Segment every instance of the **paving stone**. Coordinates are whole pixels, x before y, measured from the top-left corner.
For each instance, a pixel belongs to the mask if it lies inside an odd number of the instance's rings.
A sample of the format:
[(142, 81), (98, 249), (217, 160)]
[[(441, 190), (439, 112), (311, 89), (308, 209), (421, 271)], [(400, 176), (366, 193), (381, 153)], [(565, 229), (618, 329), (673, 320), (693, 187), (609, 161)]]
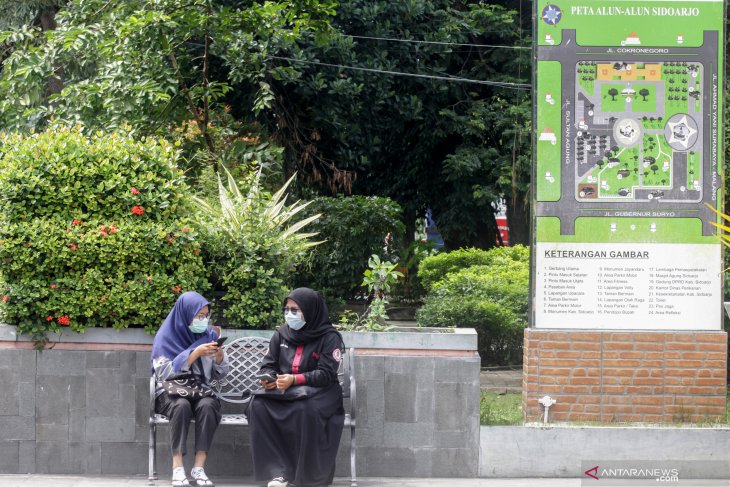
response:
[(86, 373), (86, 352), (80, 351), (71, 351), (65, 350), (61, 351), (45, 350), (37, 354), (37, 359), (38, 375), (59, 376), (69, 377), (70, 376), (84, 376)]
[(72, 410), (86, 409), (87, 404), (86, 389), (86, 377), (82, 376), (68, 377), (69, 387), (69, 409)]
[(19, 441), (19, 458), (18, 473), (27, 473), (36, 472), (36, 442), (33, 440), (29, 440), (25, 441)]
[(385, 477), (394, 476), (398, 477), (406, 475), (417, 477), (425, 477), (430, 476), (432, 471), (431, 450), (427, 449), (409, 448), (399, 448), (367, 447), (358, 450), (358, 455), (362, 455), (366, 460), (364, 464), (364, 468), (359, 471), (357, 475), (367, 476), (371, 475), (370, 472), (378, 472), (377, 475)]
[(29, 379), (37, 374), (37, 359), (39, 352), (32, 350), (18, 350), (19, 357), (20, 361), (20, 369), (25, 377)]
[(130, 442), (103, 442), (101, 445), (101, 473), (110, 475), (131, 474), (139, 473), (139, 467), (144, 465), (146, 471), (146, 466), (148, 462), (148, 449), (146, 445)]
[(18, 385), (18, 414), (21, 416), (35, 416), (35, 406), (36, 402), (35, 387), (35, 376), (29, 377), (34, 382), (20, 382)]
[(21, 350), (11, 350), (4, 349), (0, 355), (0, 369), (19, 370), (21, 365)]
[(387, 422), (383, 428), (383, 440), (382, 445), (386, 448), (410, 448), (416, 445), (420, 447), (432, 447), (434, 442), (434, 424), (420, 421), (415, 423), (399, 423)]
[(439, 393), (435, 396), (437, 414), (436, 417), (436, 426), (439, 431), (463, 431), (465, 421), (469, 419), (465, 411), (474, 411), (474, 414), (478, 414), (478, 409), (479, 391), (476, 387), (472, 387), (459, 383), (440, 383), (438, 387)]
[(87, 369), (98, 368), (119, 368), (120, 352), (112, 351), (89, 351), (87, 354)]
[(478, 470), (479, 454), (478, 449), (471, 448), (457, 449), (450, 449), (440, 448), (437, 453), (433, 455), (433, 469), (429, 477), (475, 477), (478, 475)]
[(69, 433), (68, 432), (69, 426), (65, 424), (36, 424), (36, 441), (68, 441), (69, 437)]
[(92, 417), (86, 416), (86, 441), (112, 442), (121, 440), (124, 441), (130, 441), (134, 440), (135, 432), (134, 420), (131, 418), (107, 417)]
[(68, 440), (69, 442), (84, 442), (86, 438), (86, 415), (84, 409), (78, 409), (69, 411)]
[(105, 417), (112, 416), (116, 416), (121, 414), (119, 389), (120, 379), (120, 374), (118, 369), (89, 369), (86, 375), (86, 409), (88, 417), (101, 416)]
[(384, 380), (384, 368), (385, 356), (356, 356), (355, 370), (357, 381), (366, 380)]
[(3, 441), (18, 440), (35, 440), (35, 421), (33, 417), (7, 416), (0, 416), (0, 437)]
[(415, 400), (417, 387), (412, 375), (408, 374), (386, 372), (385, 378), (384, 403), (384, 416), (386, 422), (393, 422), (400, 423), (417, 421)]
[(36, 421), (40, 423), (49, 424), (68, 424), (69, 393), (71, 386), (68, 378), (56, 376), (38, 376), (36, 384)]
[(19, 441), (10, 441), (3, 437), (3, 441), (0, 442), (0, 473), (21, 473), (19, 470)]
[(135, 418), (136, 405), (137, 401), (136, 392), (136, 387), (132, 384), (119, 384), (119, 394), (120, 398), (118, 411), (120, 417), (124, 417)]
[(135, 352), (135, 377), (140, 378), (149, 378), (151, 375), (151, 357), (150, 352)]
[(6, 393), (0, 394), (0, 414), (5, 415), (19, 415), (19, 407), (20, 383), (21, 377), (19, 371), (7, 368), (0, 368), (0, 389)]

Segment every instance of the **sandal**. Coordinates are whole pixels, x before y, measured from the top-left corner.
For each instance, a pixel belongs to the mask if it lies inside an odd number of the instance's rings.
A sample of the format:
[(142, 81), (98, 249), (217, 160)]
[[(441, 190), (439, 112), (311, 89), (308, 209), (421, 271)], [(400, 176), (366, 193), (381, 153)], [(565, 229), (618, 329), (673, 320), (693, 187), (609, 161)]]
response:
[(194, 468), (191, 472), (192, 480), (192, 485), (199, 487), (215, 487), (215, 484), (208, 478), (203, 469), (198, 470)]
[(173, 470), (172, 482), (171, 483), (172, 487), (189, 487), (190, 485), (186, 476), (183, 468), (177, 468)]

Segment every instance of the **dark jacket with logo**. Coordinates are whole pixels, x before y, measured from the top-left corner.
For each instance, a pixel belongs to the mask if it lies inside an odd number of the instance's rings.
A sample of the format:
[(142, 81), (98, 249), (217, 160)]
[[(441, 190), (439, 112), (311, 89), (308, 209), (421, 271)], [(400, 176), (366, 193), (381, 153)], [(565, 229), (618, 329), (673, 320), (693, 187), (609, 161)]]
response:
[(338, 333), (328, 333), (307, 343), (296, 344), (289, 341), (277, 330), (271, 338), (268, 352), (263, 359), (260, 370), (264, 373), (285, 374), (295, 374), (297, 384), (319, 387), (325, 387), (337, 381), (337, 373), (342, 354), (342, 341)]

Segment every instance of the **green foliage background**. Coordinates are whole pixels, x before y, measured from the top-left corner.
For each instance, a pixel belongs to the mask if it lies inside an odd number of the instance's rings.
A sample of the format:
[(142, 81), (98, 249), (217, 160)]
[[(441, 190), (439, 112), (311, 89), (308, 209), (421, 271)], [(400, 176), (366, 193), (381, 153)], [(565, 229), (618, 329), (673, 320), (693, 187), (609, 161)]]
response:
[[(320, 197), (313, 199), (307, 209), (301, 213), (301, 218), (317, 214), (323, 215), (307, 229), (317, 233), (317, 239), (324, 242), (313, 249), (305, 263), (299, 267), (294, 280), (297, 284), (314, 288), (331, 298), (349, 299), (361, 289), (363, 273), (367, 268), (368, 260), (372, 254), (388, 257), (393, 252), (393, 248), (403, 235), (402, 210), (397, 203), (387, 198), (379, 197), (351, 196), (353, 197)], [(385, 236), (390, 234), (393, 244), (386, 249)]]

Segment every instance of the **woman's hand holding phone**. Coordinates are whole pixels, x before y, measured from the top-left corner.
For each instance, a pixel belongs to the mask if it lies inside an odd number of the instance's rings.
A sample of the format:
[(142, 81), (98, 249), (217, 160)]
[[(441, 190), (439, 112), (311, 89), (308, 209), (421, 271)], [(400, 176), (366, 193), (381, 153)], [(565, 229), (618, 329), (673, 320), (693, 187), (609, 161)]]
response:
[(276, 389), (276, 380), (277, 378), (275, 374), (271, 373), (262, 373), (257, 376), (261, 385), (267, 390)]

